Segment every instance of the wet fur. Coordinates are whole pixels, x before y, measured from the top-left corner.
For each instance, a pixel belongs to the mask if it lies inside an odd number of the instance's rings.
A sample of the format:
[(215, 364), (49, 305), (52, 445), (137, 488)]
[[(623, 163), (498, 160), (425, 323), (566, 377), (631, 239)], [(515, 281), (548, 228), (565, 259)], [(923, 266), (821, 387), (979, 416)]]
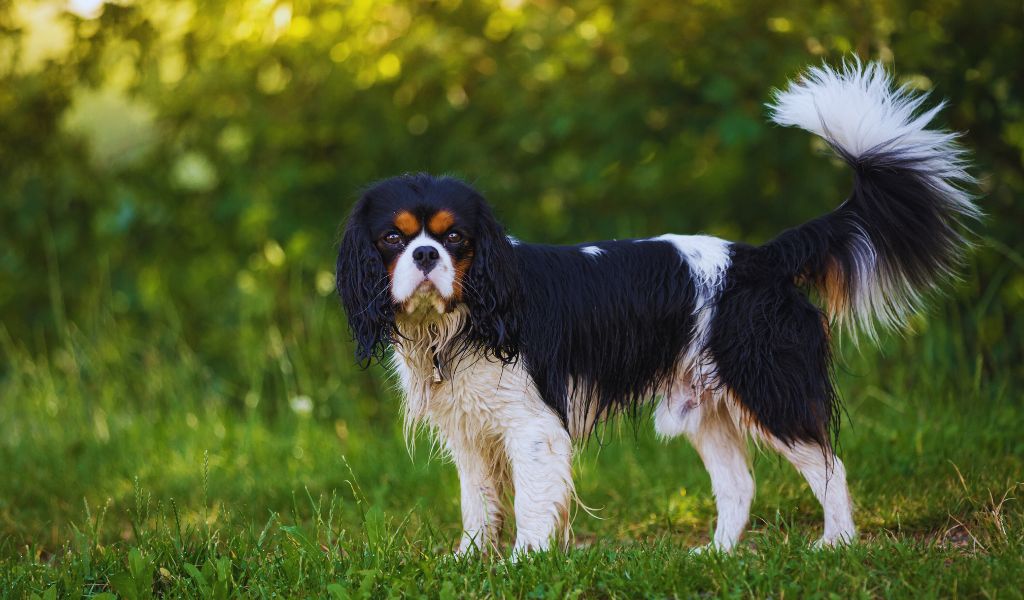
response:
[[(880, 65), (855, 62), (838, 69), (814, 68), (776, 97), (771, 109), (774, 121), (820, 134), (854, 172), (853, 192), (836, 210), (784, 232), (760, 247), (704, 236), (676, 236), (559, 246), (520, 243), (508, 237), (481, 194), (457, 179), (419, 174), (395, 177), (370, 186), (353, 208), (339, 251), (337, 282), (361, 363), (381, 359), (392, 346), (406, 401), (407, 431), (420, 422), (435, 430), (460, 472), (465, 533), (459, 548), (491, 547), (503, 513), (495, 501), (503, 489), (514, 488), (518, 551), (544, 548), (565, 526), (572, 492), (570, 439), (587, 437), (598, 420), (616, 413), (636, 414), (656, 397), (655, 426), (663, 438), (685, 435), (694, 444), (708, 469), (720, 513), (713, 544), (733, 548), (745, 526), (754, 492), (745, 439), (752, 436), (784, 455), (806, 478), (826, 513), (822, 544), (849, 541), (855, 534), (843, 463), (832, 452), (841, 409), (832, 374), (832, 335), (844, 323), (874, 336), (876, 328), (897, 326), (954, 269), (964, 250), (963, 223), (980, 213), (963, 187), (973, 184), (955, 135), (925, 128), (941, 106), (921, 113), (922, 97), (895, 86)], [(414, 222), (459, 228), (472, 240), (451, 249), (451, 264), (459, 264), (458, 297), (425, 296), (412, 304), (391, 299), (388, 266), (399, 256), (375, 239), (399, 213), (411, 235)]]

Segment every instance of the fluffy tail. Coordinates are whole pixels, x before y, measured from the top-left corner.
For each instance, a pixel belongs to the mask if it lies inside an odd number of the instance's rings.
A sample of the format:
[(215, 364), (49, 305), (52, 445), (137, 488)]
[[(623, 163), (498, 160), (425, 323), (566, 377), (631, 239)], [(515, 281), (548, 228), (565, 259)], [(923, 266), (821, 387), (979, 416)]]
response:
[(966, 171), (966, 153), (956, 142), (959, 134), (926, 128), (945, 103), (923, 111), (919, 110), (927, 96), (896, 86), (881, 64), (855, 61), (835, 70), (827, 66), (812, 68), (783, 91), (776, 91), (770, 108), (772, 121), (781, 125), (799, 127), (823, 138), (856, 173), (851, 196), (834, 212), (783, 233), (764, 247), (790, 274), (813, 285), (821, 294), (830, 317), (842, 324), (849, 322), (873, 336), (876, 323), (888, 328), (901, 324), (919, 305), (923, 295), (951, 273), (969, 244), (960, 233), (966, 220), (979, 218), (980, 212), (966, 188), (976, 183)]

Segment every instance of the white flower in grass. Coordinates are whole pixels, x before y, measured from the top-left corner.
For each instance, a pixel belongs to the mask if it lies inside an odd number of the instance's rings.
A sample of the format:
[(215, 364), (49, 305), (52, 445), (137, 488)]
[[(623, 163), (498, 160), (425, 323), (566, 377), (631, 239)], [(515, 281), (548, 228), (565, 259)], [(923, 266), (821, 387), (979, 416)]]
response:
[(306, 395), (299, 395), (292, 398), (289, 402), (291, 408), (296, 414), (304, 416), (311, 414), (313, 407), (312, 399)]

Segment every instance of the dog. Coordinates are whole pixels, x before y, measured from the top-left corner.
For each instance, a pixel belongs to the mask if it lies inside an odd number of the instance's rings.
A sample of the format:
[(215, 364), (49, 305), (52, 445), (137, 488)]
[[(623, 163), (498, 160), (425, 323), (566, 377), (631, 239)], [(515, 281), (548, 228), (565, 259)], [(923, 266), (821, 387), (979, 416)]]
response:
[(655, 431), (665, 439), (683, 435), (695, 446), (709, 474), (718, 514), (711, 548), (728, 551), (737, 544), (747, 524), (755, 488), (748, 457), (748, 438), (781, 454), (804, 476), (824, 511), (823, 546), (850, 542), (857, 536), (844, 465), (833, 450), (842, 407), (833, 382), (832, 337), (843, 328), (874, 339), (879, 330), (899, 326), (960, 263), (969, 245), (964, 227), (980, 215), (959, 134), (927, 128), (944, 103), (923, 111), (924, 95), (897, 86), (881, 64), (856, 62), (812, 68), (775, 95), (768, 108), (772, 122), (817, 134), (854, 172), (852, 192), (838, 208), (755, 246), (704, 235), (674, 235), (563, 246), (524, 243), (508, 236), (479, 192), (456, 178), (411, 173), (374, 183), (358, 198), (344, 227), (337, 262), (337, 285), (361, 366), (390, 357), (402, 387), (407, 437), (421, 424), (431, 429), (459, 472), (463, 531), (458, 552), (496, 550), (504, 515), (502, 496), (512, 491), (516, 531), (513, 554), (545, 549), (568, 537), (570, 507), (576, 498), (571, 470), (574, 442), (588, 438), (598, 423), (620, 412), (636, 416), (652, 406)]

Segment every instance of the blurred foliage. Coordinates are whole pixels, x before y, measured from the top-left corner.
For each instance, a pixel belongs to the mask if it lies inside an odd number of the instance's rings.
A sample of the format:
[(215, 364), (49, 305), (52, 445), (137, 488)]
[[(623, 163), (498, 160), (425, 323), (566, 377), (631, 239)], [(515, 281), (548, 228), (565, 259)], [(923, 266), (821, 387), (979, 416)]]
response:
[(888, 63), (907, 84), (951, 101), (942, 117), (975, 153), (988, 219), (978, 227), (980, 246), (952, 312), (962, 309), (965, 333), (991, 362), (1020, 365), (1024, 290), (1024, 204), (1024, 76), (1024, 10), (1019, 0), (855, 1), (749, 3), (732, 0), (576, 2), (354, 1), (342, 3), (262, 0), (162, 1), (112, 3), (78, 0), (65, 3), (0, 1), (0, 317), (7, 336), (35, 352), (47, 352), (73, 323), (87, 331), (103, 331), (98, 313), (143, 338), (180, 335), (202, 360), (229, 378), (240, 346), (266, 345), (266, 360), (276, 363), (318, 323), (341, 320), (340, 309), (309, 322), (304, 304), (330, 302), (337, 227), (361, 186), (378, 178), (416, 169), (461, 174), (483, 190), (516, 237), (551, 242), (699, 231), (755, 242), (838, 205), (849, 186), (849, 174), (804, 133), (769, 127), (763, 118), (769, 93), (809, 63), (840, 60), (851, 53)]

